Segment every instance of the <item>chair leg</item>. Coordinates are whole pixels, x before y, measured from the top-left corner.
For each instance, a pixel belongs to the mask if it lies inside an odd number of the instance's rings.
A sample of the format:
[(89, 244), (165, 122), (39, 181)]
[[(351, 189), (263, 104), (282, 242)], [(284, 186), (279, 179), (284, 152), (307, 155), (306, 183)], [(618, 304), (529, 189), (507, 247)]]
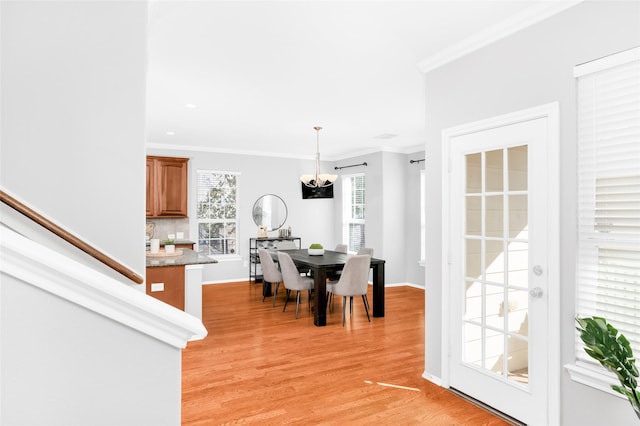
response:
[(298, 319), (298, 314), (300, 299), (300, 291), (298, 290), (296, 294), (296, 313), (295, 318)]
[(350, 316), (352, 316), (353, 312), (353, 296), (350, 296)]
[(312, 294), (312, 290), (308, 290), (308, 307), (309, 313), (311, 310), (311, 306)]
[(267, 291), (266, 292), (268, 283), (263, 279), (263, 298), (262, 302), (264, 302), (267, 296), (266, 297)]
[(364, 305), (367, 316), (369, 322), (371, 322), (370, 319), (369, 311), (368, 306), (368, 300), (366, 295), (362, 295)]
[(345, 311), (347, 302), (346, 297), (347, 296), (343, 296), (343, 301), (342, 318), (342, 324), (343, 328), (345, 324)]
[(275, 287), (273, 295), (273, 300), (272, 307), (275, 307), (277, 294), (279, 286), (280, 283), (278, 282), (279, 283), (275, 283)]
[(283, 312), (285, 312), (287, 304), (289, 299), (290, 291), (289, 289), (286, 289), (286, 296), (285, 303), (283, 308)]

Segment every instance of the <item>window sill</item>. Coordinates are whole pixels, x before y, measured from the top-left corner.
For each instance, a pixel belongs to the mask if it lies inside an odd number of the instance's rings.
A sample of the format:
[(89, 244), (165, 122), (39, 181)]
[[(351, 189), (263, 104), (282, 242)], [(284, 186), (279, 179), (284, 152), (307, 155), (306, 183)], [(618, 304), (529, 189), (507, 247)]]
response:
[(573, 381), (577, 382), (590, 387), (624, 399), (625, 397), (611, 389), (611, 385), (618, 385), (620, 384), (616, 377), (602, 368), (582, 361), (576, 361), (575, 364), (566, 364), (565, 368)]

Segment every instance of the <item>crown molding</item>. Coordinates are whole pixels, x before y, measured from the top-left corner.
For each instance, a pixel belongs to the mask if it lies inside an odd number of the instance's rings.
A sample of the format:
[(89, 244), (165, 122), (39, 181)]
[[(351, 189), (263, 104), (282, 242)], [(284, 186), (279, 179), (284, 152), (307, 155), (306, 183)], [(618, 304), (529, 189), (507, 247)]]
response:
[[(279, 153), (259, 151), (223, 149), (212, 147), (206, 147), (190, 145), (175, 145), (151, 143), (146, 143), (146, 149), (199, 152), (231, 154), (238, 155), (297, 159), (306, 160), (314, 160), (316, 156), (304, 155), (297, 155), (289, 153)], [(360, 156), (374, 154), (380, 152), (390, 152), (404, 154), (411, 154), (425, 150), (425, 145), (414, 145), (407, 147), (378, 147), (337, 155), (327, 155), (323, 156), (322, 162), (332, 162), (345, 160)]]
[(546, 1), (535, 5), (499, 23), (477, 33), (473, 36), (467, 38), (419, 62), (418, 67), (421, 72), (426, 73), (442, 66), (490, 44), (507, 37), (523, 29), (535, 24), (567, 9), (583, 2), (585, 0), (572, 0), (570, 1)]
[(282, 153), (248, 150), (221, 149), (221, 148), (190, 145), (162, 144), (152, 143), (146, 143), (146, 149), (169, 150), (217, 153), (241, 155), (248, 156), (256, 156), (282, 158), (288, 158), (308, 160), (315, 160), (315, 155), (299, 155), (288, 153)]

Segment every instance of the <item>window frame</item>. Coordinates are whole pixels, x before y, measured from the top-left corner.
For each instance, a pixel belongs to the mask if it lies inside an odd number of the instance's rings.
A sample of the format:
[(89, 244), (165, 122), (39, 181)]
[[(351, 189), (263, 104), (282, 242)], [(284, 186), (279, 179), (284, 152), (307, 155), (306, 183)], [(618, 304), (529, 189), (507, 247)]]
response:
[[(597, 180), (607, 176), (603, 175), (598, 176), (593, 166), (586, 170), (593, 175), (592, 183), (581, 193), (578, 189), (576, 213), (578, 220), (576, 234), (577, 243), (576, 262), (575, 316), (581, 316), (598, 314), (603, 315), (596, 311), (588, 312), (585, 302), (581, 300), (582, 288), (580, 270), (585, 265), (585, 261), (581, 258), (580, 251), (591, 251), (598, 255), (597, 249), (598, 245), (606, 244), (629, 245), (628, 235), (619, 236), (611, 234), (604, 235), (598, 231), (597, 214), (598, 209), (595, 204), (595, 199), (590, 202), (586, 208), (582, 207), (581, 194), (585, 191), (591, 192), (594, 198), (598, 187)], [(576, 331), (574, 349), (574, 362), (564, 366), (573, 381), (586, 385), (622, 399), (627, 398), (611, 389), (611, 384), (619, 384), (615, 375), (601, 367), (597, 362), (589, 357), (584, 351), (584, 347)], [(640, 62), (640, 48), (635, 48), (576, 66), (573, 70), (576, 81), (576, 93), (577, 105), (580, 105), (580, 94), (579, 79), (597, 73), (609, 70), (613, 68), (626, 66), (632, 62)], [(578, 159), (577, 168), (577, 181), (579, 185), (582, 176), (580, 159)], [(593, 222), (591, 231), (583, 230), (583, 222), (587, 223), (585, 217)], [(587, 148), (578, 140), (578, 153)], [(639, 347), (634, 347), (634, 354), (637, 359), (640, 354)], [(577, 118), (579, 136), (581, 117), (578, 111)], [(600, 268), (594, 265), (594, 271), (591, 275), (600, 273)], [(593, 141), (593, 147), (600, 147), (597, 143)], [(585, 288), (593, 287), (589, 282)], [(635, 319), (640, 319), (640, 314)]]
[[(355, 173), (357, 174), (342, 175), (342, 240), (347, 243), (349, 253), (354, 253), (358, 250), (352, 250), (350, 235), (350, 225), (362, 225), (364, 229), (364, 233), (361, 247), (365, 247), (366, 241), (366, 177), (365, 173)], [(351, 213), (354, 206), (351, 195), (353, 190), (353, 179), (358, 177), (362, 177), (364, 180), (363, 186), (364, 186), (363, 202), (362, 207), (363, 215), (363, 219), (353, 219)]]
[[(197, 237), (197, 252), (202, 254), (207, 257), (221, 261), (228, 261), (241, 259), (240, 250), (240, 229), (238, 215), (238, 209), (240, 193), (239, 189), (241, 172), (236, 171), (202, 169), (196, 169), (195, 201), (195, 229), (194, 233)], [(200, 175), (205, 173), (224, 175), (232, 175), (236, 177), (235, 192), (235, 219), (230, 219), (226, 218), (222, 219), (203, 219), (198, 216), (198, 206), (200, 194), (200, 184), (199, 186)], [(201, 223), (233, 223), (235, 226), (235, 253), (222, 254), (208, 253), (201, 253), (199, 229)]]

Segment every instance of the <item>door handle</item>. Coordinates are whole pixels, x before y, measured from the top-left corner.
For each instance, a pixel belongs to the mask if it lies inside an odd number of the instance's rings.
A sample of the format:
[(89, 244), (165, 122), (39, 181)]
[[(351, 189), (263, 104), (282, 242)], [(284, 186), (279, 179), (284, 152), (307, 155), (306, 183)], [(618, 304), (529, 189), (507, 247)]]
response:
[(542, 288), (538, 287), (532, 288), (534, 289), (529, 290), (529, 295), (533, 298), (541, 298), (543, 294), (543, 292)]

